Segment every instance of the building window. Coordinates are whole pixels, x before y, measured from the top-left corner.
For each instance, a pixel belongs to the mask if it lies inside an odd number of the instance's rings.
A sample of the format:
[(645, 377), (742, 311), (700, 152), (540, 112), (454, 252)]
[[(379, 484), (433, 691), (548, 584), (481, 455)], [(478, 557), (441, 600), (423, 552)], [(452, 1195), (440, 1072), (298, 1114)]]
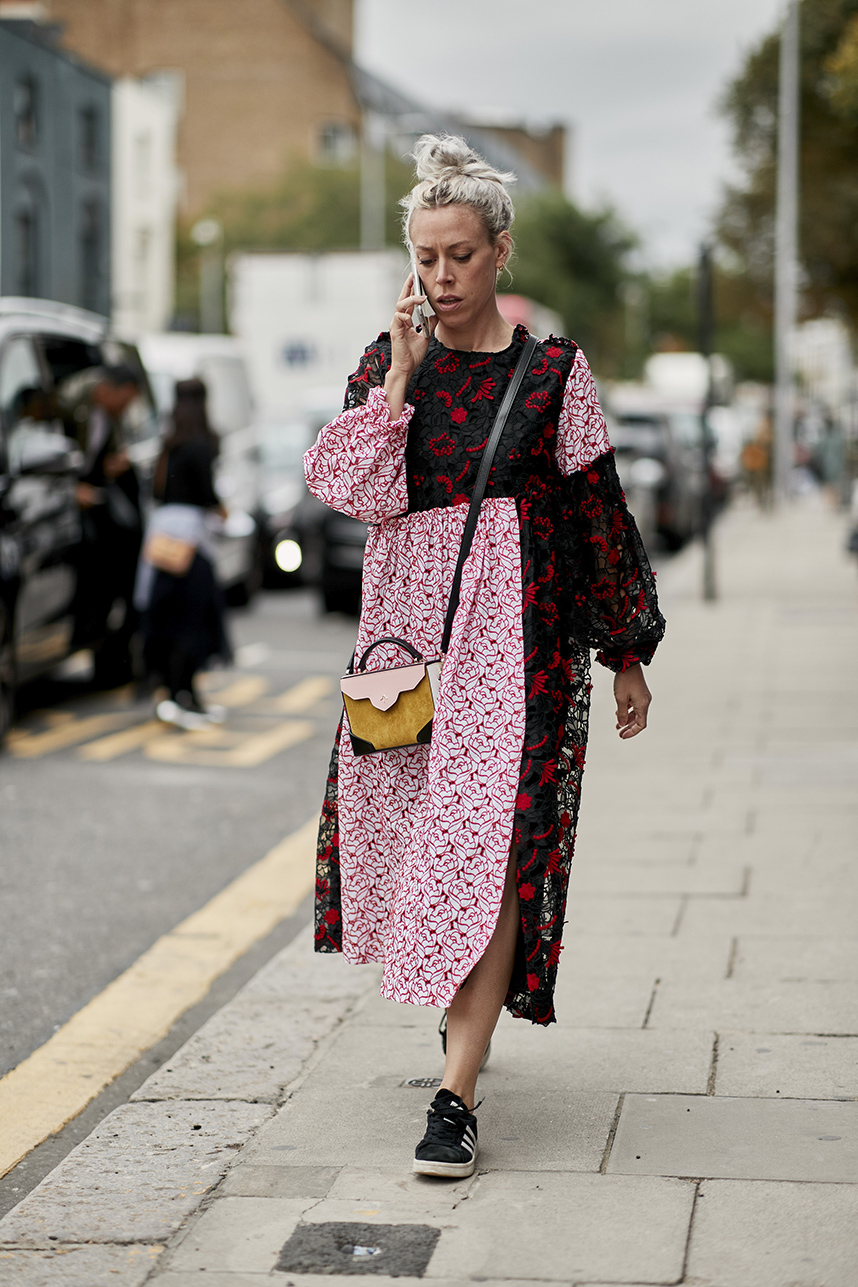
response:
[(81, 169), (87, 173), (93, 173), (98, 171), (100, 162), (100, 125), (98, 109), (91, 105), (81, 109), (79, 113), (79, 161)]
[(349, 165), (355, 158), (357, 149), (357, 140), (355, 130), (350, 124), (342, 122), (325, 122), (320, 126), (318, 150), (320, 163), (335, 166)]
[(18, 211), (15, 218), (15, 224), (17, 248), (17, 286), (16, 293), (21, 296), (37, 296), (39, 292), (39, 258), (38, 247), (39, 233), (37, 213), (33, 206)]
[(80, 284), (79, 298), (82, 307), (95, 311), (100, 311), (102, 304), (102, 275), (101, 271), (102, 249), (102, 224), (98, 203), (93, 200), (83, 205), (79, 237)]
[(35, 147), (38, 137), (37, 88), (35, 80), (29, 76), (24, 76), (16, 82), (13, 98), (16, 138), (18, 145), (24, 148), (31, 149)]

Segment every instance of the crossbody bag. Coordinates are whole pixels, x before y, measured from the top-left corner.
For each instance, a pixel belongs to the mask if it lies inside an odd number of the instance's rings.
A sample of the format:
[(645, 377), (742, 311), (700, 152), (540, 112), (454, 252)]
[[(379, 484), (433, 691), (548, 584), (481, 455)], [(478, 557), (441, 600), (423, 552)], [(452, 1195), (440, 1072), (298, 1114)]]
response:
[[(441, 668), (450, 642), (455, 614), (459, 603), (463, 569), (471, 547), (492, 464), (507, 420), (538, 341), (529, 335), (497, 413), (483, 454), (470, 502), (452, 582), (439, 656), (427, 659), (409, 642), (397, 637), (382, 637), (369, 644), (356, 664), (353, 656), (348, 672), (341, 678), (341, 689), (348, 720), (353, 754), (357, 756), (415, 745), (426, 745), (431, 741), (433, 721), (439, 698)], [(367, 671), (367, 663), (374, 650), (382, 644), (395, 645), (411, 658), (408, 664)]]

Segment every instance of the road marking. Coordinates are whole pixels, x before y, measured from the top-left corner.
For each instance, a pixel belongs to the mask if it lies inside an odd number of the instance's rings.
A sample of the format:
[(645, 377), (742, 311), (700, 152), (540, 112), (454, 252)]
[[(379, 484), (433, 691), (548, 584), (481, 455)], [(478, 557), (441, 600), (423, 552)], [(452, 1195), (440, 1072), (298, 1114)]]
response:
[[(33, 733), (21, 730), (13, 730), (8, 739), (9, 750), (18, 758), (37, 758), (48, 753), (73, 746), (116, 728), (127, 721), (127, 713), (110, 713), (79, 719), (72, 718), (52, 721), (56, 726), (40, 733)], [(52, 714), (65, 716), (68, 712), (56, 712)]]
[(332, 680), (326, 676), (309, 676), (276, 698), (271, 703), (271, 709), (286, 715), (303, 714), (319, 701), (329, 696), (333, 687)]
[(162, 721), (156, 719), (145, 722), (95, 740), (79, 748), (77, 753), (79, 757), (90, 761), (105, 762), (139, 748), (155, 738), (163, 736), (165, 727)]
[(147, 742), (143, 750), (147, 758), (162, 762), (200, 766), (239, 767), (255, 767), (276, 754), (309, 738), (316, 732), (315, 725), (309, 721), (285, 720), (268, 730), (252, 734), (232, 732), (219, 728), (206, 729), (177, 736), (169, 734)]
[(271, 850), (200, 909), (162, 937), (128, 969), (68, 1021), (51, 1039), (0, 1080), (0, 1176), (6, 1173), (48, 1136), (60, 1130), (145, 1051), (162, 1039), (180, 1016), (205, 996), (216, 978), (295, 910), (314, 884), (315, 817)]
[(262, 676), (243, 676), (236, 679), (219, 690), (211, 688), (211, 676), (209, 674), (203, 684), (208, 695), (218, 704), (231, 709), (251, 704), (267, 692), (269, 685), (269, 680)]

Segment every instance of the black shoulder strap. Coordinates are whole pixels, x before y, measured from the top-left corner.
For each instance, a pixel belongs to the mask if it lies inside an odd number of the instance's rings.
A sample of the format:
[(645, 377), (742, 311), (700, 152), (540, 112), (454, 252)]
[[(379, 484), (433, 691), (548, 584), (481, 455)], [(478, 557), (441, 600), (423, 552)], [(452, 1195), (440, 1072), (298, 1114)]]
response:
[(470, 550), (493, 460), (510, 411), (538, 342), (537, 337), (530, 335), (526, 341), (515, 370), (500, 406), (485, 448), (470, 503), (453, 580), (440, 650), (442, 654), (446, 654), (450, 641), (455, 613), (458, 606), (463, 568)]

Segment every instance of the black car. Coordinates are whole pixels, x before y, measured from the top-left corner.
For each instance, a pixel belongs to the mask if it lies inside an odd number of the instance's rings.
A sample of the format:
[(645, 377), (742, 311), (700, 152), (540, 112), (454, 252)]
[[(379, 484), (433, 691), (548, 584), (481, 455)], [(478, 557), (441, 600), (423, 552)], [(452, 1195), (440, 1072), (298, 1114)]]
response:
[(121, 362), (136, 368), (142, 390), (126, 417), (126, 438), (131, 458), (148, 459), (157, 449), (157, 423), (148, 386), (135, 349), (108, 338), (105, 320), (73, 307), (26, 299), (0, 299), (0, 737), (13, 719), (16, 685), (53, 668), (73, 651), (84, 647), (93, 648), (97, 669), (114, 670), (117, 639), (127, 648), (127, 633), (122, 630), (130, 605), (114, 603), (104, 619), (84, 626), (79, 618), (78, 571), (82, 532), (81, 512), (74, 498), (77, 476), (83, 462), (75, 435), (74, 398), (102, 366)]
[(667, 549), (677, 550), (700, 530), (703, 477), (701, 449), (686, 441), (671, 416), (657, 412), (618, 412), (615, 408), (611, 439), (620, 480), (631, 498), (640, 490), (646, 476), (640, 466), (646, 461), (651, 468), (649, 478), (654, 500), (653, 525)]
[(332, 511), (306, 490), (292, 516), (292, 523), (302, 549), (302, 570), (304, 582), (317, 587), (325, 611), (356, 615), (360, 612), (363, 560), (368, 528), (367, 524), (344, 514)]

